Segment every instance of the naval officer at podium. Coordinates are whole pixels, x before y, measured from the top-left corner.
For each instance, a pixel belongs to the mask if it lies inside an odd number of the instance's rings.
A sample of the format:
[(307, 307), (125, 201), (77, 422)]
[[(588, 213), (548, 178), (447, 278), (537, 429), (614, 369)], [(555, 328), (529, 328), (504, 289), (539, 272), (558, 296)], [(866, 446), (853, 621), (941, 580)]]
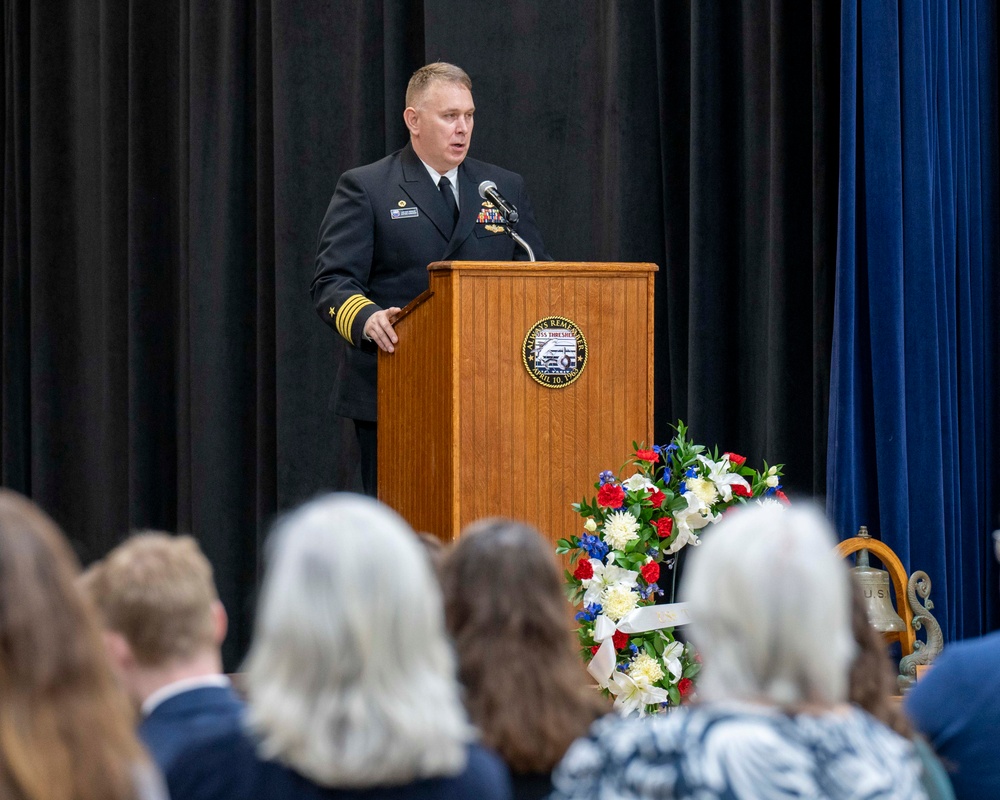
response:
[(354, 420), (361, 452), (362, 479), (365, 493), (375, 496), (377, 488), (376, 370), (378, 349), (391, 353), (398, 341), (392, 325), (397, 313), (428, 286), (427, 264), (443, 260), (514, 260), (528, 257), (506, 233), (501, 212), (497, 205), (480, 197), (478, 188), (483, 181), (493, 181), (501, 198), (515, 207), (519, 215), (517, 231), (539, 258), (547, 258), (521, 175), (467, 157), (474, 123), (474, 107), (469, 76), (459, 67), (446, 63), (432, 63), (416, 71), (408, 83), (404, 119), (411, 136), (409, 145), (377, 162), (345, 172), (340, 178), (320, 229), (316, 272), (310, 291), (319, 316), (351, 344), (339, 372), (335, 410), (339, 415)]

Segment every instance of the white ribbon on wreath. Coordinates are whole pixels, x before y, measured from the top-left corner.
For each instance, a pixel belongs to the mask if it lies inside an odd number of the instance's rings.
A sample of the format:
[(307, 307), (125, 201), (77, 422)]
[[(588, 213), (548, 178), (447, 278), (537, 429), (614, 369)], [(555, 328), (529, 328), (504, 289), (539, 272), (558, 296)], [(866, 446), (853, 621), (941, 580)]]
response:
[(688, 604), (684, 603), (665, 604), (632, 609), (616, 623), (604, 614), (598, 615), (595, 621), (594, 640), (601, 645), (586, 668), (602, 688), (608, 688), (615, 670), (617, 660), (613, 643), (613, 635), (617, 632), (628, 634), (642, 633), (676, 627), (691, 622)]

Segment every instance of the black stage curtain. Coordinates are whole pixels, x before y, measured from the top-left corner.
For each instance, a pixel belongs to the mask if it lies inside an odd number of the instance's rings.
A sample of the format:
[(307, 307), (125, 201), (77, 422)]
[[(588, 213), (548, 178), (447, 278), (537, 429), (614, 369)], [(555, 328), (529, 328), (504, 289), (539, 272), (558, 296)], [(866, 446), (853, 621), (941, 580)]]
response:
[(245, 651), (263, 538), (276, 513), (322, 490), (359, 488), (353, 431), (329, 410), (341, 343), (314, 315), (308, 295), (317, 229), (340, 172), (403, 146), (402, 97), (410, 73), (427, 60), (451, 60), (471, 72), (478, 109), (472, 153), (525, 174), (550, 254), (557, 258), (658, 262), (657, 438), (665, 441), (675, 418), (687, 420), (696, 439), (787, 465), (787, 487), (809, 494), (824, 487), (837, 173), (839, 3), (816, 0), (742, 0), (738, 3), (416, 0), (241, 2), (70, 0), (5, 0), (3, 19), (5, 108), (0, 388), (3, 484), (34, 496), (66, 528), (84, 561), (98, 557), (134, 527), (192, 531), (208, 552), (234, 623), (226, 653), (229, 666)]

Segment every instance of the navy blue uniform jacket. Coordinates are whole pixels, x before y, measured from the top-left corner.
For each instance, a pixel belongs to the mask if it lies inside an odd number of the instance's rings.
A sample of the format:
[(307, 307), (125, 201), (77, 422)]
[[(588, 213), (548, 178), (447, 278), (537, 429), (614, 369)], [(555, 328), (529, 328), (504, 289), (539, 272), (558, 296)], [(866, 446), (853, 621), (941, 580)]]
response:
[(458, 169), (460, 217), (451, 237), (452, 217), (441, 194), (409, 143), (405, 148), (377, 162), (345, 172), (340, 179), (320, 229), (316, 273), (310, 290), (318, 315), (351, 344), (338, 374), (337, 414), (357, 420), (376, 421), (376, 345), (363, 339), (364, 324), (375, 311), (395, 306), (402, 308), (428, 287), (427, 264), (443, 260), (505, 261), (528, 257), (500, 228), (495, 210), (479, 197), (478, 186), (483, 180), (494, 180), (501, 194), (518, 208), (520, 219), (515, 229), (531, 246), (538, 259), (547, 258), (521, 175), (467, 157)]

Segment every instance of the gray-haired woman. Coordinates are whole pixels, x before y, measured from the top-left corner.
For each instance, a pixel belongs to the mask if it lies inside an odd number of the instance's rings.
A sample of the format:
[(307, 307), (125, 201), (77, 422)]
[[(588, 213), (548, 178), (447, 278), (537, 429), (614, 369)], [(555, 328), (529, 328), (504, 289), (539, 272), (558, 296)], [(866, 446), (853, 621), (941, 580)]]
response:
[(471, 743), (475, 735), (461, 704), (454, 660), (445, 632), (440, 591), (424, 549), (408, 526), (395, 513), (371, 499), (353, 495), (333, 495), (312, 501), (279, 524), (273, 539), (273, 561), (262, 591), (255, 637), (246, 665), (250, 731), (197, 745), (180, 758), (167, 777), (172, 800), (315, 798), (423, 798), (505, 800), (511, 795), (508, 771), (495, 755)]
[(554, 775), (555, 798), (754, 798), (924, 798), (918, 761), (911, 743), (847, 702), (848, 673), (855, 651), (850, 621), (849, 574), (834, 550), (835, 541), (826, 519), (812, 509), (755, 508), (734, 514), (704, 536), (704, 544), (694, 551), (681, 588), (693, 616), (689, 634), (705, 660), (699, 687), (700, 703), (651, 720), (600, 720), (589, 737), (574, 744)]

